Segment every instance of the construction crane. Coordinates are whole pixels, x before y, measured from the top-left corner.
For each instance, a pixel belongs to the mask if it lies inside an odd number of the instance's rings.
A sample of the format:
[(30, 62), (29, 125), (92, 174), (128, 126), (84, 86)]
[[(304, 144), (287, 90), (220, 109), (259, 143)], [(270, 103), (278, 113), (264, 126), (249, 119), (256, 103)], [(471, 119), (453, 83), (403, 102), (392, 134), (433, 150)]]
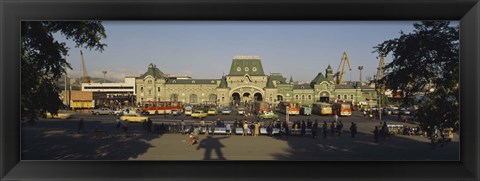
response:
[[(344, 51), (342, 56), (341, 61), (338, 67), (337, 72), (334, 76), (336, 76), (337, 80), (337, 84), (342, 84), (343, 82), (343, 77), (344, 73), (345, 65), (348, 64), (349, 71), (351, 71), (350, 63), (348, 57), (347, 53), (345, 52)], [(342, 67), (342, 68), (340, 72), (340, 67)], [(342, 65), (343, 63), (343, 67)]]
[(80, 50), (81, 57), (82, 71), (82, 83), (88, 83), (92, 82), (90, 81), (90, 77), (87, 74), (86, 66), (84, 60), (83, 56), (83, 52)]

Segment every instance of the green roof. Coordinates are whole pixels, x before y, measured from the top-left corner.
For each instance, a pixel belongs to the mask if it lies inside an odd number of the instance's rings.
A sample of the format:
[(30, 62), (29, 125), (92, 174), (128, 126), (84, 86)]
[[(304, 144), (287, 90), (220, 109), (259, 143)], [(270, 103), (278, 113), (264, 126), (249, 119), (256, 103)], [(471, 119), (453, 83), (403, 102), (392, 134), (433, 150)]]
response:
[(311, 84), (318, 84), (322, 82), (323, 81), (328, 81), (328, 80), (322, 73), (318, 73), (316, 77), (311, 81)]
[(236, 56), (232, 61), (231, 67), (230, 69), (229, 76), (242, 76), (246, 74), (250, 75), (251, 76), (264, 76), (263, 66), (262, 66), (260, 58), (256, 56)]
[(309, 84), (295, 84), (294, 86), (293, 84), (293, 89), (312, 89), (311, 85)]
[(224, 76), (223, 75), (220, 83), (219, 88), (227, 88), (227, 86), (226, 77)]
[(218, 84), (216, 83), (221, 80), (218, 79), (168, 79), (166, 83), (167, 84)]
[(272, 75), (268, 76), (266, 88), (275, 88), (273, 81), (277, 81), (279, 83), (286, 83), (286, 78), (283, 77), (281, 73), (272, 73), (270, 74)]
[(165, 74), (162, 72), (157, 68), (156, 69), (156, 65), (155, 65), (151, 63), (152, 64), (149, 64), (147, 72), (142, 75), (139, 77), (137, 78), (142, 78), (142, 79), (149, 75), (154, 77), (156, 79), (160, 79), (165, 77)]

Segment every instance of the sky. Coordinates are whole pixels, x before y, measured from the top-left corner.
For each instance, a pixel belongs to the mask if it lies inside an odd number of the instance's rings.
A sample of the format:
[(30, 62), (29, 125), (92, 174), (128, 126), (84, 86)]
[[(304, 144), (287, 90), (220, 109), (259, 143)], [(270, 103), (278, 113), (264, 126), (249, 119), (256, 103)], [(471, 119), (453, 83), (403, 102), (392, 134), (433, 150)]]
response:
[[(265, 74), (280, 73), (289, 80), (291, 75), (294, 81), (304, 81), (309, 82), (320, 72), (325, 73), (326, 66), (331, 65), (335, 73), (339, 65), (343, 52), (347, 52), (351, 66), (351, 72), (345, 67), (344, 81), (358, 81), (360, 74), (357, 66), (363, 66), (362, 75), (363, 81), (375, 74), (379, 63), (378, 54), (373, 52), (375, 46), (387, 40), (396, 38), (400, 36), (400, 31), (407, 33), (413, 31), (413, 21), (103, 21), (107, 36), (102, 42), (108, 44), (103, 52), (81, 48), (75, 48), (74, 43), (56, 35), (57, 40), (65, 41), (70, 48), (67, 60), (72, 66), (73, 70), (67, 71), (70, 77), (80, 77), (82, 72), (80, 56), (80, 49), (83, 53), (88, 75), (92, 77), (104, 77), (102, 71), (107, 71), (106, 78), (115, 81), (123, 81), (124, 76), (138, 76), (146, 72), (149, 63), (154, 63), (163, 73), (188, 75), (195, 79), (220, 79), (222, 75), (227, 75), (234, 56), (239, 55), (255, 55), (260, 56)], [(386, 63), (391, 62), (391, 56), (386, 56)]]

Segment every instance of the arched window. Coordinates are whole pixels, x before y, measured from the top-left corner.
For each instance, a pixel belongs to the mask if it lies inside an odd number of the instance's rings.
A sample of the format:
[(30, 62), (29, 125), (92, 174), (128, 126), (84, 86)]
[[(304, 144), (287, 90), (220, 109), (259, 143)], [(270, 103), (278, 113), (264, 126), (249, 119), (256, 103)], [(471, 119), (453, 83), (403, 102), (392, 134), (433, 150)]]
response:
[(160, 87), (157, 87), (157, 91), (160, 92)]
[(209, 101), (211, 102), (215, 102), (217, 98), (218, 97), (214, 94), (210, 94), (209, 97)]
[(283, 101), (283, 96), (281, 95), (277, 95), (277, 100), (280, 101), (278, 102)]
[(143, 87), (140, 87), (141, 92), (145, 91), (144, 90)]
[(312, 98), (312, 96), (310, 95), (308, 95), (308, 100), (311, 100)]
[(301, 100), (305, 100), (305, 95), (302, 95), (301, 98)]
[(341, 95), (337, 95), (337, 99), (340, 100), (341, 99)]
[(346, 95), (344, 95), (344, 100), (347, 100), (348, 98), (348, 96)]
[(350, 94), (351, 100), (354, 100), (354, 95), (352, 94), (351, 96)]
[(299, 95), (295, 95), (295, 100), (299, 100)]
[(178, 94), (171, 94), (170, 99), (170, 101), (178, 101)]
[(197, 103), (197, 95), (195, 94), (191, 94), (190, 97), (190, 101), (188, 102), (193, 103)]

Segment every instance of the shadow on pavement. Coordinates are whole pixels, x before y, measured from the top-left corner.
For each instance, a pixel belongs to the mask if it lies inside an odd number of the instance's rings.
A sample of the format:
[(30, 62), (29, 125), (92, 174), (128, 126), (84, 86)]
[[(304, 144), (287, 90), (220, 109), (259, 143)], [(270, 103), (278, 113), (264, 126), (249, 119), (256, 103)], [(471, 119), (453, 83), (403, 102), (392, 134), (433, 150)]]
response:
[[(210, 135), (209, 134), (206, 138), (200, 141), (197, 147), (197, 150), (201, 149), (199, 148), (205, 149), (204, 157), (203, 160), (226, 160), (226, 159), (223, 155), (222, 151), (221, 150), (222, 147), (226, 147), (218, 140), (229, 138), (230, 137), (217, 137), (215, 138)], [(218, 159), (212, 159), (212, 152), (215, 151), (217, 158)]]
[(396, 161), (403, 160), (407, 161), (418, 160), (424, 161), (429, 160), (446, 160), (459, 161), (459, 141), (450, 142), (448, 145), (438, 146), (434, 149), (425, 138), (417, 136), (391, 136), (391, 139), (384, 139), (380, 138), (378, 143), (375, 143), (373, 134), (363, 133), (358, 133), (355, 138), (351, 138), (350, 132), (344, 130), (344, 134), (340, 136), (328, 134), (327, 138), (323, 138), (320, 129), (318, 138), (294, 136), (284, 137), (286, 136), (279, 136), (274, 138), (288, 142), (289, 149), (285, 150), (287, 154), (280, 154), (276, 153), (271, 155), (277, 160), (299, 160), (322, 161), (350, 161), (368, 161), (372, 160)]
[(89, 121), (84, 123), (84, 129), (81, 134), (77, 134), (78, 124), (78, 120), (54, 120), (48, 119), (40, 121), (33, 125), (22, 125), (22, 129), (21, 148), (22, 152), (21, 157), (22, 160), (126, 160), (135, 158), (144, 153), (152, 146), (147, 141), (160, 137), (161, 135), (153, 133), (149, 133), (144, 130), (141, 123), (129, 123), (129, 128), (126, 134), (119, 128), (115, 128), (114, 124), (102, 123), (99, 121)]

